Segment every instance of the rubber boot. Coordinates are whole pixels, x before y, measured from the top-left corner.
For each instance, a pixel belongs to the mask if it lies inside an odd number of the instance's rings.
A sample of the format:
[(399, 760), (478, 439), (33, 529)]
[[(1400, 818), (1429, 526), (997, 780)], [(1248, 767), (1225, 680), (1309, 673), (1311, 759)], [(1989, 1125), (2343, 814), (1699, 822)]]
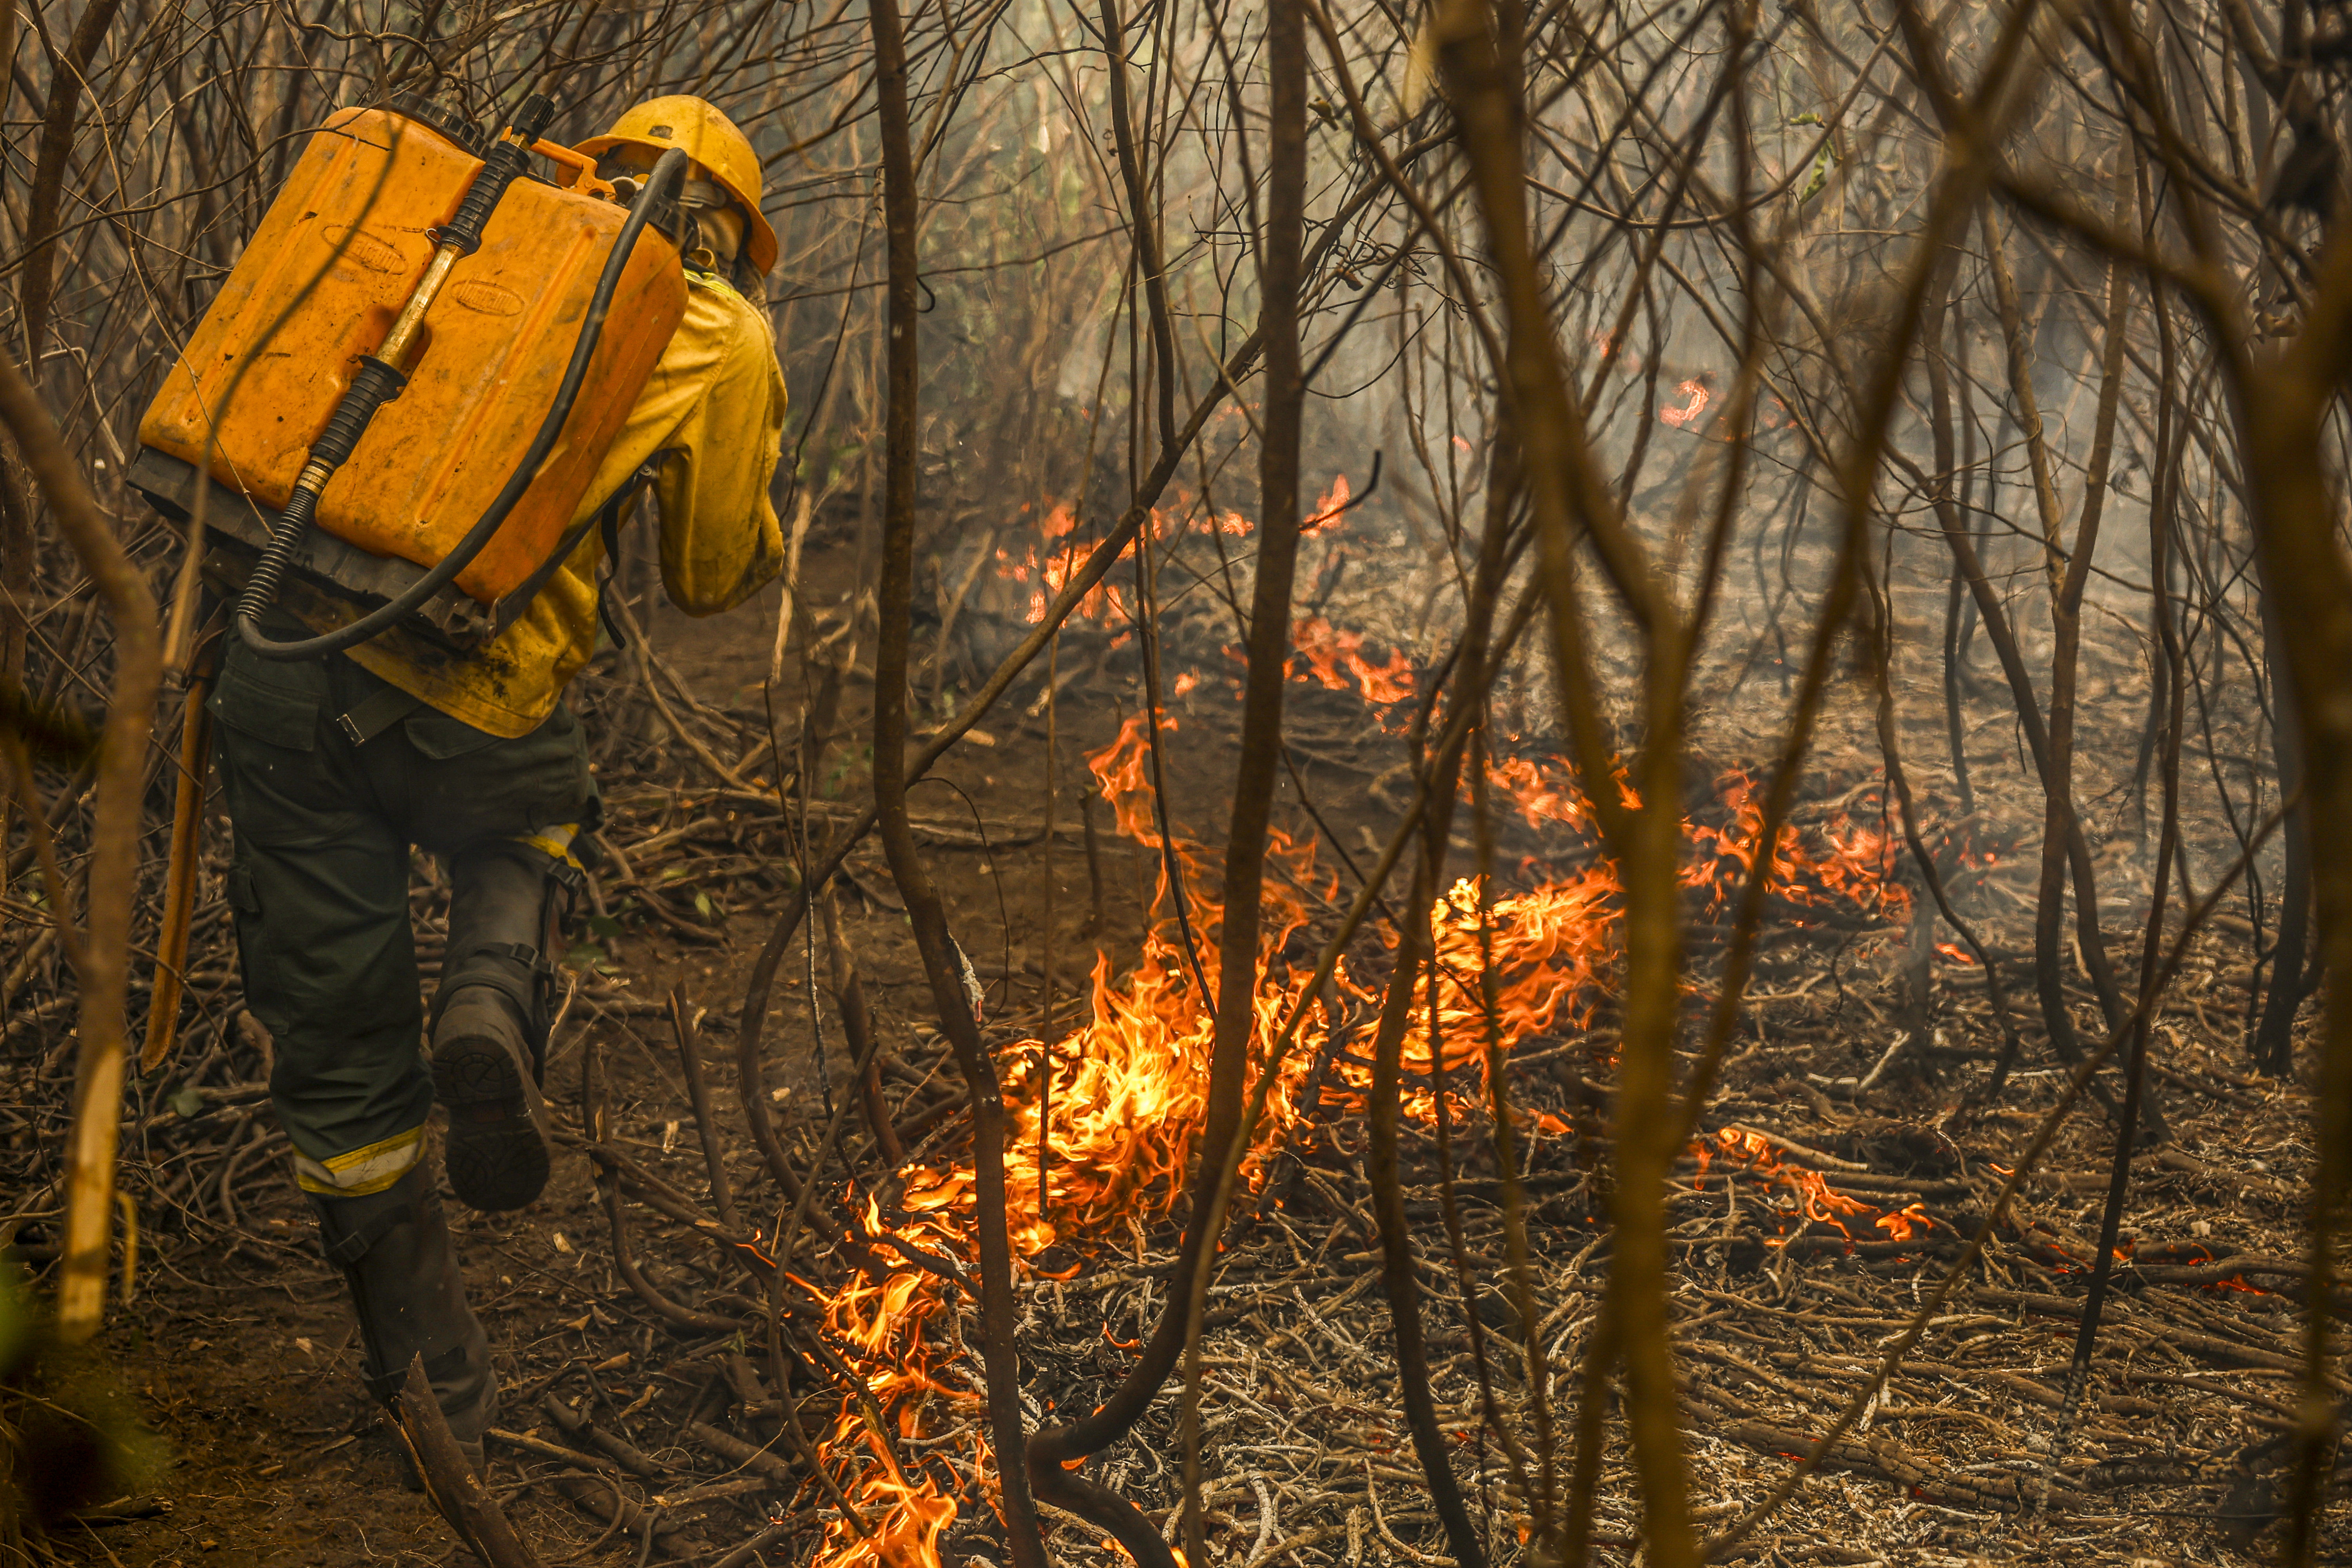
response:
[(444, 976), (433, 1009), (432, 1059), (436, 1099), (448, 1113), (445, 1159), (452, 1190), (461, 1202), (480, 1212), (521, 1209), (543, 1192), (551, 1164), (547, 1117), (540, 1088), (548, 1024), (544, 948), (568, 901), (546, 856), (521, 845), (501, 845), (457, 858), (452, 867), (452, 900)]
[[(437, 1188), (427, 1165), (421, 1163), (381, 1193), (355, 1197), (311, 1196), (327, 1259), (341, 1269), (352, 1296), (364, 1349), (362, 1374), (370, 1394), (389, 1406), (419, 1354), (436, 1401), (453, 1434), (478, 1474), (483, 1462), (482, 1437), (496, 1418), (497, 1387), (487, 1336), (471, 1310)], [(414, 1487), (413, 1472), (403, 1479)]]

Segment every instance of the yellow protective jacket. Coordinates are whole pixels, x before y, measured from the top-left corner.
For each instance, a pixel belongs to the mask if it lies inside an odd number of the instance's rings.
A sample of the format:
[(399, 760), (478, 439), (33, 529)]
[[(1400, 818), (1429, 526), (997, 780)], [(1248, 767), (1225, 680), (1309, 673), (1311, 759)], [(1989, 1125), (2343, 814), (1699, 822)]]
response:
[[(686, 313), (599, 468), (573, 521), (587, 519), (647, 460), (657, 458), (661, 562), (666, 593), (686, 613), (705, 616), (733, 607), (777, 575), (783, 542), (768, 489), (780, 452), (786, 395), (767, 317), (721, 280), (690, 270)], [(516, 624), (485, 647), (461, 657), (399, 627), (347, 652), (363, 668), (441, 711), (502, 739), (528, 734), (549, 716), (566, 685), (593, 653), (597, 633), (595, 573), (604, 552), (599, 532), (592, 528)], [(357, 609), (289, 578), (279, 605), (316, 633), (351, 622)]]

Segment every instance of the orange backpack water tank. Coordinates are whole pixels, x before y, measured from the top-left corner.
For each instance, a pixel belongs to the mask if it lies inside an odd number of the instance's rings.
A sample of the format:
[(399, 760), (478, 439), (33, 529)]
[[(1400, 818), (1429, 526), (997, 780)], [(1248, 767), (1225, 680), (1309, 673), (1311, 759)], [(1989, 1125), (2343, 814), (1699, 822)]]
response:
[[(482, 161), (436, 130), (385, 109), (341, 110), (317, 131), (146, 414), (139, 440), (271, 509), (284, 507), (310, 444), (321, 434), (362, 360), (381, 343), (435, 250), (429, 231), (453, 216)], [(494, 210), (478, 250), (459, 261), (425, 318), (403, 394), (383, 407), (319, 500), (318, 526), (361, 550), (428, 567), (439, 562), (488, 507), (530, 445), (552, 402), (602, 268), (626, 216), (577, 157), (541, 142), (535, 150), (569, 159), (572, 188), (518, 179)], [(455, 586), (486, 605), (513, 591), (548, 557), (583, 501), (593, 474), (683, 315), (687, 293), (677, 247), (650, 227), (635, 245), (571, 416), (535, 479)]]

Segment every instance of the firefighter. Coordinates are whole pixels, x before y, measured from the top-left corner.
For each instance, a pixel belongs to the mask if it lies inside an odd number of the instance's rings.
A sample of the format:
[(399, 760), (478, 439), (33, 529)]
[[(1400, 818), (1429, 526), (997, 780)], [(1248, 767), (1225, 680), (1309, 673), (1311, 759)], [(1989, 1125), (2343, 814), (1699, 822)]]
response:
[[(270, 662), (230, 638), (212, 703), (235, 852), (229, 888), (248, 1005), (274, 1043), (269, 1090), (328, 1256), (347, 1279), (361, 1329), (367, 1388), (384, 1402), (419, 1354), (452, 1430), (476, 1464), (498, 1400), (488, 1342), (468, 1302), (425, 1141), (428, 1112), (442, 1105), (449, 1188), (477, 1211), (519, 1210), (539, 1197), (550, 1173), (548, 1130), (541, 1093), (557, 942), (601, 804), (580, 726), (562, 693), (596, 647), (601, 534), (593, 528), (516, 625), (475, 655), (452, 657), (395, 633), (315, 662)], [(671, 96), (642, 103), (581, 147), (608, 181), (644, 174), (671, 147), (692, 159), (679, 200), (694, 217), (685, 314), (600, 468), (580, 512), (586, 519), (648, 465), (661, 517), (659, 555), (667, 596), (688, 614), (711, 615), (738, 605), (776, 575), (783, 554), (771, 490), (786, 398), (761, 290), (777, 243), (760, 210), (761, 167), (746, 136), (700, 99)], [(423, 1010), (409, 910), (412, 847), (437, 858), (450, 889), (446, 942), (432, 1007)], [(274, 614), (276, 635), (301, 635), (334, 625), (333, 609), (309, 589), (287, 595)]]

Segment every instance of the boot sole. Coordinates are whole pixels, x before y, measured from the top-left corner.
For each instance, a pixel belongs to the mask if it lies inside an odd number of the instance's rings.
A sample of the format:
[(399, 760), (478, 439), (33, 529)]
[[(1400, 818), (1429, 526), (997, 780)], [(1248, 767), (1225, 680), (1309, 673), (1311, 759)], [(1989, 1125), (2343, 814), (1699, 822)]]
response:
[[(537, 1091), (500, 1040), (483, 1036), (465, 1036), (436, 1044), (433, 1068), (436, 1100), (449, 1111), (444, 1160), (451, 1188), (457, 1199), (477, 1211), (504, 1212), (527, 1206), (543, 1192), (551, 1169), (550, 1147), (540, 1125), (542, 1113)], [(486, 1108), (503, 1112), (496, 1120), (477, 1120)]]

